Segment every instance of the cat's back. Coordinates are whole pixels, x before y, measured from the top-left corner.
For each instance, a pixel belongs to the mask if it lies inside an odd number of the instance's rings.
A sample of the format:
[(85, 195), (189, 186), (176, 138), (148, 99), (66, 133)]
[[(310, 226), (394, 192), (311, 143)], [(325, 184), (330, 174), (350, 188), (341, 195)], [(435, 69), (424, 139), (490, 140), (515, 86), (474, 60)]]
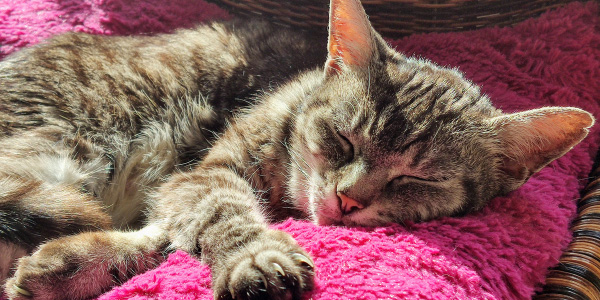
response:
[(229, 112), (238, 106), (247, 104), (252, 95), (294, 76), (300, 71), (318, 66), (325, 58), (324, 51), (314, 50), (324, 48), (314, 46), (315, 41), (324, 44), (326, 39), (313, 38), (259, 21), (233, 21), (212, 23), (167, 34), (140, 36), (115, 37), (70, 33), (53, 38), (41, 44), (13, 54), (0, 62), (0, 79), (2, 83), (0, 90), (0, 130), (5, 133), (18, 129), (50, 125), (71, 126), (81, 131), (105, 128), (134, 134), (145, 120), (164, 115), (164, 111), (180, 108), (187, 99), (201, 97), (217, 111)]
[[(228, 120), (239, 107), (248, 105), (263, 91), (271, 90), (304, 70), (316, 68), (324, 62), (326, 37), (314, 39), (306, 34), (293, 32), (259, 21), (234, 21), (213, 23), (168, 34), (114, 37), (74, 33), (68, 33), (13, 54), (0, 62), (0, 154), (11, 156), (18, 154), (40, 159), (31, 164), (31, 169), (54, 180), (59, 177), (78, 180), (80, 171), (88, 175), (82, 184), (91, 194), (98, 195), (117, 226), (129, 226), (139, 221), (140, 212), (145, 209), (148, 188), (156, 186), (174, 170), (191, 166), (201, 159), (216, 137), (226, 126)], [(15, 166), (15, 172), (32, 172), (23, 167)]]

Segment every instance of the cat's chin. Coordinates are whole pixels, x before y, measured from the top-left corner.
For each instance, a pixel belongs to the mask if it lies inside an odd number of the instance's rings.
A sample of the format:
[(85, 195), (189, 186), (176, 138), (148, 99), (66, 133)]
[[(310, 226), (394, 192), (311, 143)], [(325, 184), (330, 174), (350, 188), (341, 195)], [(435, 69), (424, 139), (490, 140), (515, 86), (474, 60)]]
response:
[(315, 223), (321, 226), (344, 226), (343, 222), (340, 219), (328, 217), (321, 214), (318, 214), (315, 218)]

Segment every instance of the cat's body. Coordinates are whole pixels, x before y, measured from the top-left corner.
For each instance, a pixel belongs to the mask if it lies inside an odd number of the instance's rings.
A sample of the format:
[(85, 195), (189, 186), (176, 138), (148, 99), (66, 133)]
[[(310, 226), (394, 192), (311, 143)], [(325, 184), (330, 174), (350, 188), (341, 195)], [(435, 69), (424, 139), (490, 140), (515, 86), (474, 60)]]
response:
[[(76, 33), (60, 36), (41, 46), (29, 48), (3, 60), (0, 120), (4, 149), (30, 147), (42, 152), (43, 145), (31, 146), (19, 141), (22, 135), (44, 130), (39, 137), (52, 143), (64, 143), (65, 159), (42, 163), (41, 169), (51, 168), (50, 174), (35, 168), (17, 168), (38, 173), (41, 180), (64, 182), (62, 171), (76, 173), (75, 167), (87, 174), (76, 178), (87, 191), (101, 200), (111, 216), (113, 225), (119, 228), (131, 227), (146, 207), (146, 191), (142, 187), (153, 188), (173, 172), (190, 170), (204, 156), (235, 111), (251, 104), (260, 93), (266, 93), (297, 74), (322, 64), (327, 53), (320, 47), (312, 47), (310, 38), (287, 34), (286, 30), (276, 30), (268, 22), (237, 22), (217, 23), (175, 33), (151, 37), (102, 37)], [(50, 144), (47, 150), (49, 156), (60, 156), (58, 144)], [(74, 156), (81, 160), (74, 165), (66, 160)]]
[[(327, 38), (278, 29), (264, 22), (214, 24), (154, 37), (103, 37), (80, 34), (68, 34), (10, 56), (0, 63), (0, 251), (0, 276), (8, 276), (12, 259), (37, 251), (21, 260), (5, 287), (11, 299), (31, 295), (38, 298), (88, 298), (160, 262), (168, 251), (179, 248), (201, 256), (212, 268), (215, 297), (230, 298), (282, 299), (312, 288), (313, 263), (287, 234), (267, 229), (267, 222), (293, 217), (310, 219), (321, 224), (374, 225), (463, 214), (480, 208), (490, 199), (519, 187), (534, 172), (561, 155), (585, 137), (593, 121), (588, 113), (572, 108), (548, 108), (508, 115), (494, 108), (478, 88), (462, 77), (461, 73), (397, 54), (372, 30), (358, 1), (333, 1), (328, 49), (324, 46)], [(129, 232), (110, 230), (140, 228)]]

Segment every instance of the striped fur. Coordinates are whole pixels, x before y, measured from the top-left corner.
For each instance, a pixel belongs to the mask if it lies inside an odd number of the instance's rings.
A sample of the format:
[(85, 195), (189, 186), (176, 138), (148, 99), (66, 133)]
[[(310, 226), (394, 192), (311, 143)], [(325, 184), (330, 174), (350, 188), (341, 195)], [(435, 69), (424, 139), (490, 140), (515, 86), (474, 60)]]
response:
[[(398, 54), (371, 28), (358, 0), (334, 0), (328, 46), (326, 36), (312, 36), (280, 29), (262, 22), (215, 23), (164, 35), (137, 37), (103, 37), (72, 32), (7, 57), (0, 65), (0, 246), (7, 254), (0, 256), (0, 275), (10, 299), (20, 299), (29, 294), (38, 299), (87, 299), (161, 262), (167, 253), (179, 248), (200, 257), (212, 267), (215, 299), (295, 299), (313, 286), (313, 262), (288, 234), (268, 229), (267, 223), (295, 216), (323, 224), (370, 226), (464, 214), (482, 208), (488, 200), (517, 188), (534, 173), (583, 139), (594, 120), (588, 113), (574, 108), (544, 108), (519, 114), (505, 114), (491, 106), (488, 98), (458, 72)], [(21, 257), (10, 271), (11, 261)], [(550, 131), (548, 124), (559, 124)]]

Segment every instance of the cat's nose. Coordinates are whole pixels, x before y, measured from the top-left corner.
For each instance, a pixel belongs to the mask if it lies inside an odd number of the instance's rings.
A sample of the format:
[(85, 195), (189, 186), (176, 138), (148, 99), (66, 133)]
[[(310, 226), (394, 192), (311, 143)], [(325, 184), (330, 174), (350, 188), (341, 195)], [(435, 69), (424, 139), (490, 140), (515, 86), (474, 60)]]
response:
[(340, 207), (342, 214), (348, 214), (350, 213), (364, 208), (364, 205), (363, 205), (359, 202), (349, 197), (343, 193), (342, 192), (338, 192), (337, 194), (340, 200)]

